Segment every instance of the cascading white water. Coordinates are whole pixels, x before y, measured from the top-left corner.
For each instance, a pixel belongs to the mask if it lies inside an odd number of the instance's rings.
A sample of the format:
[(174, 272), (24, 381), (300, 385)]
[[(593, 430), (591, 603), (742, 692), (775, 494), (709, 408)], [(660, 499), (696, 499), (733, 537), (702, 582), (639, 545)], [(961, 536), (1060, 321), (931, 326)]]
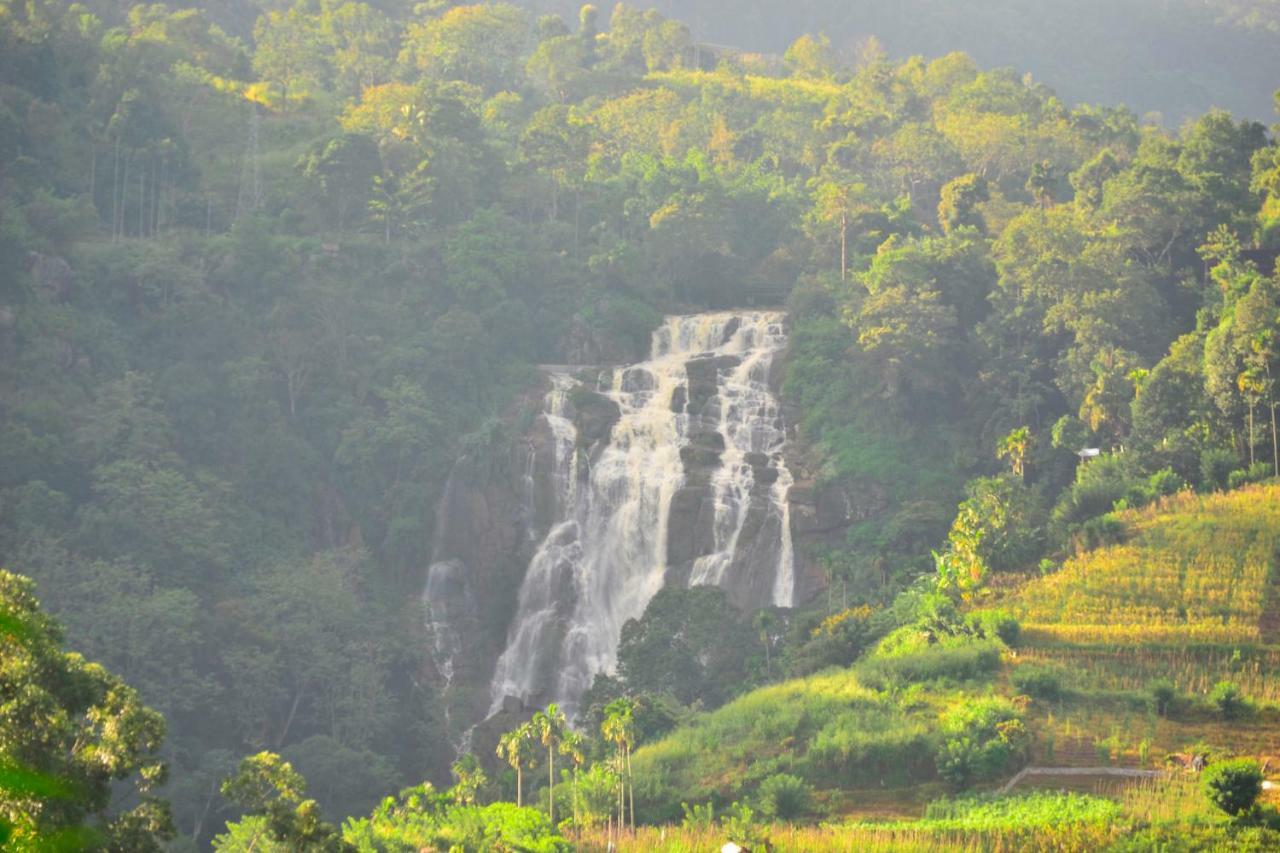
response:
[[(786, 439), (778, 402), (768, 387), (768, 375), (775, 355), (786, 345), (782, 314), (775, 312), (741, 312), (669, 317), (653, 336), (651, 360), (614, 370), (602, 391), (621, 411), (608, 443), (586, 472), (578, 463), (577, 433), (568, 415), (573, 379), (555, 375), (544, 413), (554, 435), (558, 517), (531, 560), (520, 591), (518, 610), (491, 682), (491, 711), (497, 712), (506, 696), (556, 700), (571, 714), (596, 673), (612, 670), (621, 630), (627, 620), (638, 617), (665, 582), (668, 569), (668, 535), (672, 499), (686, 482), (681, 452), (688, 444), (692, 425), (718, 432), (725, 447), (709, 488), (714, 508), (713, 549), (693, 562), (690, 584), (734, 584), (735, 560), (756, 489), (756, 471), (768, 469), (774, 478), (765, 495), (762, 529), (774, 537), (763, 550), (770, 561), (772, 604), (791, 606), (795, 583), (787, 495), (793, 480), (780, 456)], [(715, 391), (701, 412), (690, 412), (689, 362), (716, 357)], [(709, 424), (705, 411), (718, 411), (718, 418)]]
[(788, 493), (794, 480), (780, 457), (786, 438), (778, 400), (767, 385), (774, 355), (786, 345), (780, 318), (773, 323), (766, 316), (763, 323), (744, 326), (733, 340), (744, 354), (740, 363), (716, 382), (719, 419), (717, 430), (726, 443), (720, 466), (711, 480), (715, 511), (713, 530), (715, 550), (695, 560), (689, 585), (722, 585), (737, 553), (738, 543), (747, 519), (755, 476), (750, 457), (764, 456), (774, 462), (777, 478), (770, 488), (769, 511), (775, 514), (781, 540), (772, 599), (777, 606), (792, 606), (794, 593), (794, 562), (791, 541)]

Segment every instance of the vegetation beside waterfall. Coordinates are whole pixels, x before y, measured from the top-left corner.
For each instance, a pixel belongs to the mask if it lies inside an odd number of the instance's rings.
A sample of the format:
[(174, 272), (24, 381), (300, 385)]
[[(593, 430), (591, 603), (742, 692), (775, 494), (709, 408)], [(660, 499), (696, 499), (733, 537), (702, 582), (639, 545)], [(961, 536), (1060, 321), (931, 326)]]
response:
[[(1172, 130), (1118, 106), (1069, 105), (1042, 82), (953, 53), (892, 58), (871, 42), (853, 56), (815, 33), (776, 57), (699, 44), (684, 23), (623, 5), (566, 21), (502, 3), (146, 5), (0, 0), (0, 552), (2, 589), (0, 730), (0, 829), (19, 850), (49, 840), (116, 849), (563, 849), (576, 840), (652, 844), (646, 825), (682, 825), (691, 846), (713, 837), (804, 848), (828, 836), (786, 825), (833, 821), (869, 844), (1024, 844), (1057, 813), (1046, 844), (1146, 849), (1184, 834), (1205, 844), (1275, 845), (1273, 804), (1247, 796), (1275, 746), (1280, 438), (1280, 146), (1262, 123), (1212, 110)], [(464, 691), (434, 660), (420, 597), (438, 539), (434, 512), (460, 459), (516, 483), (512, 449), (528, 445), (543, 365), (637, 363), (663, 315), (786, 303), (789, 345), (774, 377), (785, 408), (797, 547), (824, 587), (796, 607), (736, 612), (724, 590), (667, 588), (622, 629), (616, 671), (597, 675), (576, 718), (512, 719), (502, 752), (469, 738)], [(1142, 793), (1103, 786), (1082, 798), (982, 799), (1026, 765), (1156, 770), (1167, 758), (1215, 767), (1203, 795), (1181, 774)], [(1274, 23), (1259, 3), (1207, 6), (1226, 27), (1266, 32)], [(598, 442), (617, 415), (582, 405)], [(505, 587), (484, 609), (495, 619), (517, 606)]]

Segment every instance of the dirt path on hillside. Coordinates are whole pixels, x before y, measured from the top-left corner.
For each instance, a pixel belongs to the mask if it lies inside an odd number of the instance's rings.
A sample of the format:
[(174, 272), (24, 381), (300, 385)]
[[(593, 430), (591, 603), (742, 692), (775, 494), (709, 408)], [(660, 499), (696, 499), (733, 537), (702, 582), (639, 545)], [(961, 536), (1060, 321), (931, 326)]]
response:
[(1168, 771), (1110, 767), (1027, 767), (1017, 774), (999, 790), (999, 794), (1006, 794), (1026, 778), (1036, 776), (1061, 777), (1084, 777), (1097, 778), (1112, 777), (1142, 779), (1164, 777), (1170, 775)]

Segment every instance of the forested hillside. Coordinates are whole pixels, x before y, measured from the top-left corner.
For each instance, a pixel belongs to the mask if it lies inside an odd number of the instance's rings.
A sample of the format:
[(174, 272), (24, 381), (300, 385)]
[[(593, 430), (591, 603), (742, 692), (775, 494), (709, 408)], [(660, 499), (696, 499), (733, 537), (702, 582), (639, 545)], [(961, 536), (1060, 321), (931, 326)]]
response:
[[(631, 665), (592, 689), (599, 708), (618, 696), (662, 696), (653, 732), (757, 685), (850, 662), (881, 632), (916, 619), (902, 603), (882, 625), (847, 616), (817, 631), (824, 617), (862, 605), (884, 606), (923, 575), (960, 602), (1005, 573), (1060, 566), (1063, 554), (1119, 536), (1113, 513), (1187, 488), (1213, 490), (1264, 479), (1274, 470), (1280, 367), (1280, 150), (1264, 125), (1213, 111), (1172, 132), (1117, 106), (1067, 106), (1046, 84), (939, 47), (923, 59), (846, 53), (818, 34), (797, 39), (780, 60), (697, 47), (685, 24), (627, 6), (540, 18), (512, 5), (309, 3), (260, 9), (247, 3), (194, 8), (0, 0), (0, 563), (36, 581), (36, 596), (66, 627), (70, 646), (107, 665), (168, 720), (166, 796), (182, 839), (204, 846), (251, 803), (219, 794), (242, 757), (268, 749), (292, 762), (330, 818), (369, 813), (390, 792), (450, 773), (445, 681), (431, 664), (421, 599), (436, 503), (459, 456), (498, 466), (520, 431), (521, 398), (541, 386), (535, 365), (638, 361), (663, 314), (788, 301), (790, 346), (779, 380), (799, 465), (813, 485), (848, 497), (845, 527), (819, 554), (831, 592), (793, 612), (744, 614), (735, 629), (689, 632), (706, 644), (732, 635), (732, 668), (679, 689), (650, 655), (706, 660), (705, 649), (645, 647), (646, 627), (706, 617), (674, 589), (634, 629)], [(491, 792), (510, 796), (516, 773), (496, 774)], [(1103, 456), (1081, 467), (1075, 453), (1088, 446)]]
[[(1069, 102), (1121, 103), (1141, 114), (1155, 110), (1172, 127), (1217, 106), (1254, 119), (1265, 119), (1280, 68), (1273, 46), (1280, 29), (1280, 7), (1270, 0), (1112, 0), (1103, 3), (1096, 0), (949, 0), (943, 3), (926, 0), (737, 0), (727, 3), (716, 0), (657, 0), (652, 6), (687, 23), (696, 40), (781, 55), (793, 40), (805, 33), (825, 32), (840, 55), (852, 59), (873, 46), (872, 38), (895, 57), (966, 52), (985, 68), (1012, 67), (1050, 85)], [(577, 7), (571, 0), (525, 0), (526, 9), (572, 15)]]

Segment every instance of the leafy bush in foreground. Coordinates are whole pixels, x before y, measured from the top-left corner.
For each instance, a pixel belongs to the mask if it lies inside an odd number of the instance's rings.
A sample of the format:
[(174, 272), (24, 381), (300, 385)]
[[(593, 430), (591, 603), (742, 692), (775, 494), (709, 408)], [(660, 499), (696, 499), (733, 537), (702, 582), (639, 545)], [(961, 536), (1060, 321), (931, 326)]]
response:
[(992, 779), (1009, 772), (1026, 758), (1029, 746), (1029, 735), (1016, 709), (1004, 699), (992, 698), (970, 702), (951, 711), (942, 720), (946, 739), (936, 757), (938, 775), (956, 787), (961, 788), (974, 782)]
[(555, 833), (544, 813), (531, 808), (522, 808), (510, 803), (498, 802), (485, 806), (456, 804), (427, 784), (404, 791), (398, 798), (387, 798), (370, 818), (348, 820), (343, 827), (343, 840), (362, 853), (393, 851), (408, 853), (424, 849), (460, 849), (479, 851), (521, 850), (530, 853), (564, 853), (570, 849), (569, 843)]
[(1201, 784), (1208, 799), (1218, 808), (1227, 814), (1236, 817), (1250, 811), (1262, 791), (1263, 775), (1257, 762), (1250, 759), (1238, 759), (1211, 764), (1203, 773)]
[(777, 774), (768, 778), (761, 784), (759, 793), (761, 812), (768, 817), (785, 821), (792, 820), (803, 816), (809, 811), (812, 797), (812, 786), (799, 777), (789, 774)]

